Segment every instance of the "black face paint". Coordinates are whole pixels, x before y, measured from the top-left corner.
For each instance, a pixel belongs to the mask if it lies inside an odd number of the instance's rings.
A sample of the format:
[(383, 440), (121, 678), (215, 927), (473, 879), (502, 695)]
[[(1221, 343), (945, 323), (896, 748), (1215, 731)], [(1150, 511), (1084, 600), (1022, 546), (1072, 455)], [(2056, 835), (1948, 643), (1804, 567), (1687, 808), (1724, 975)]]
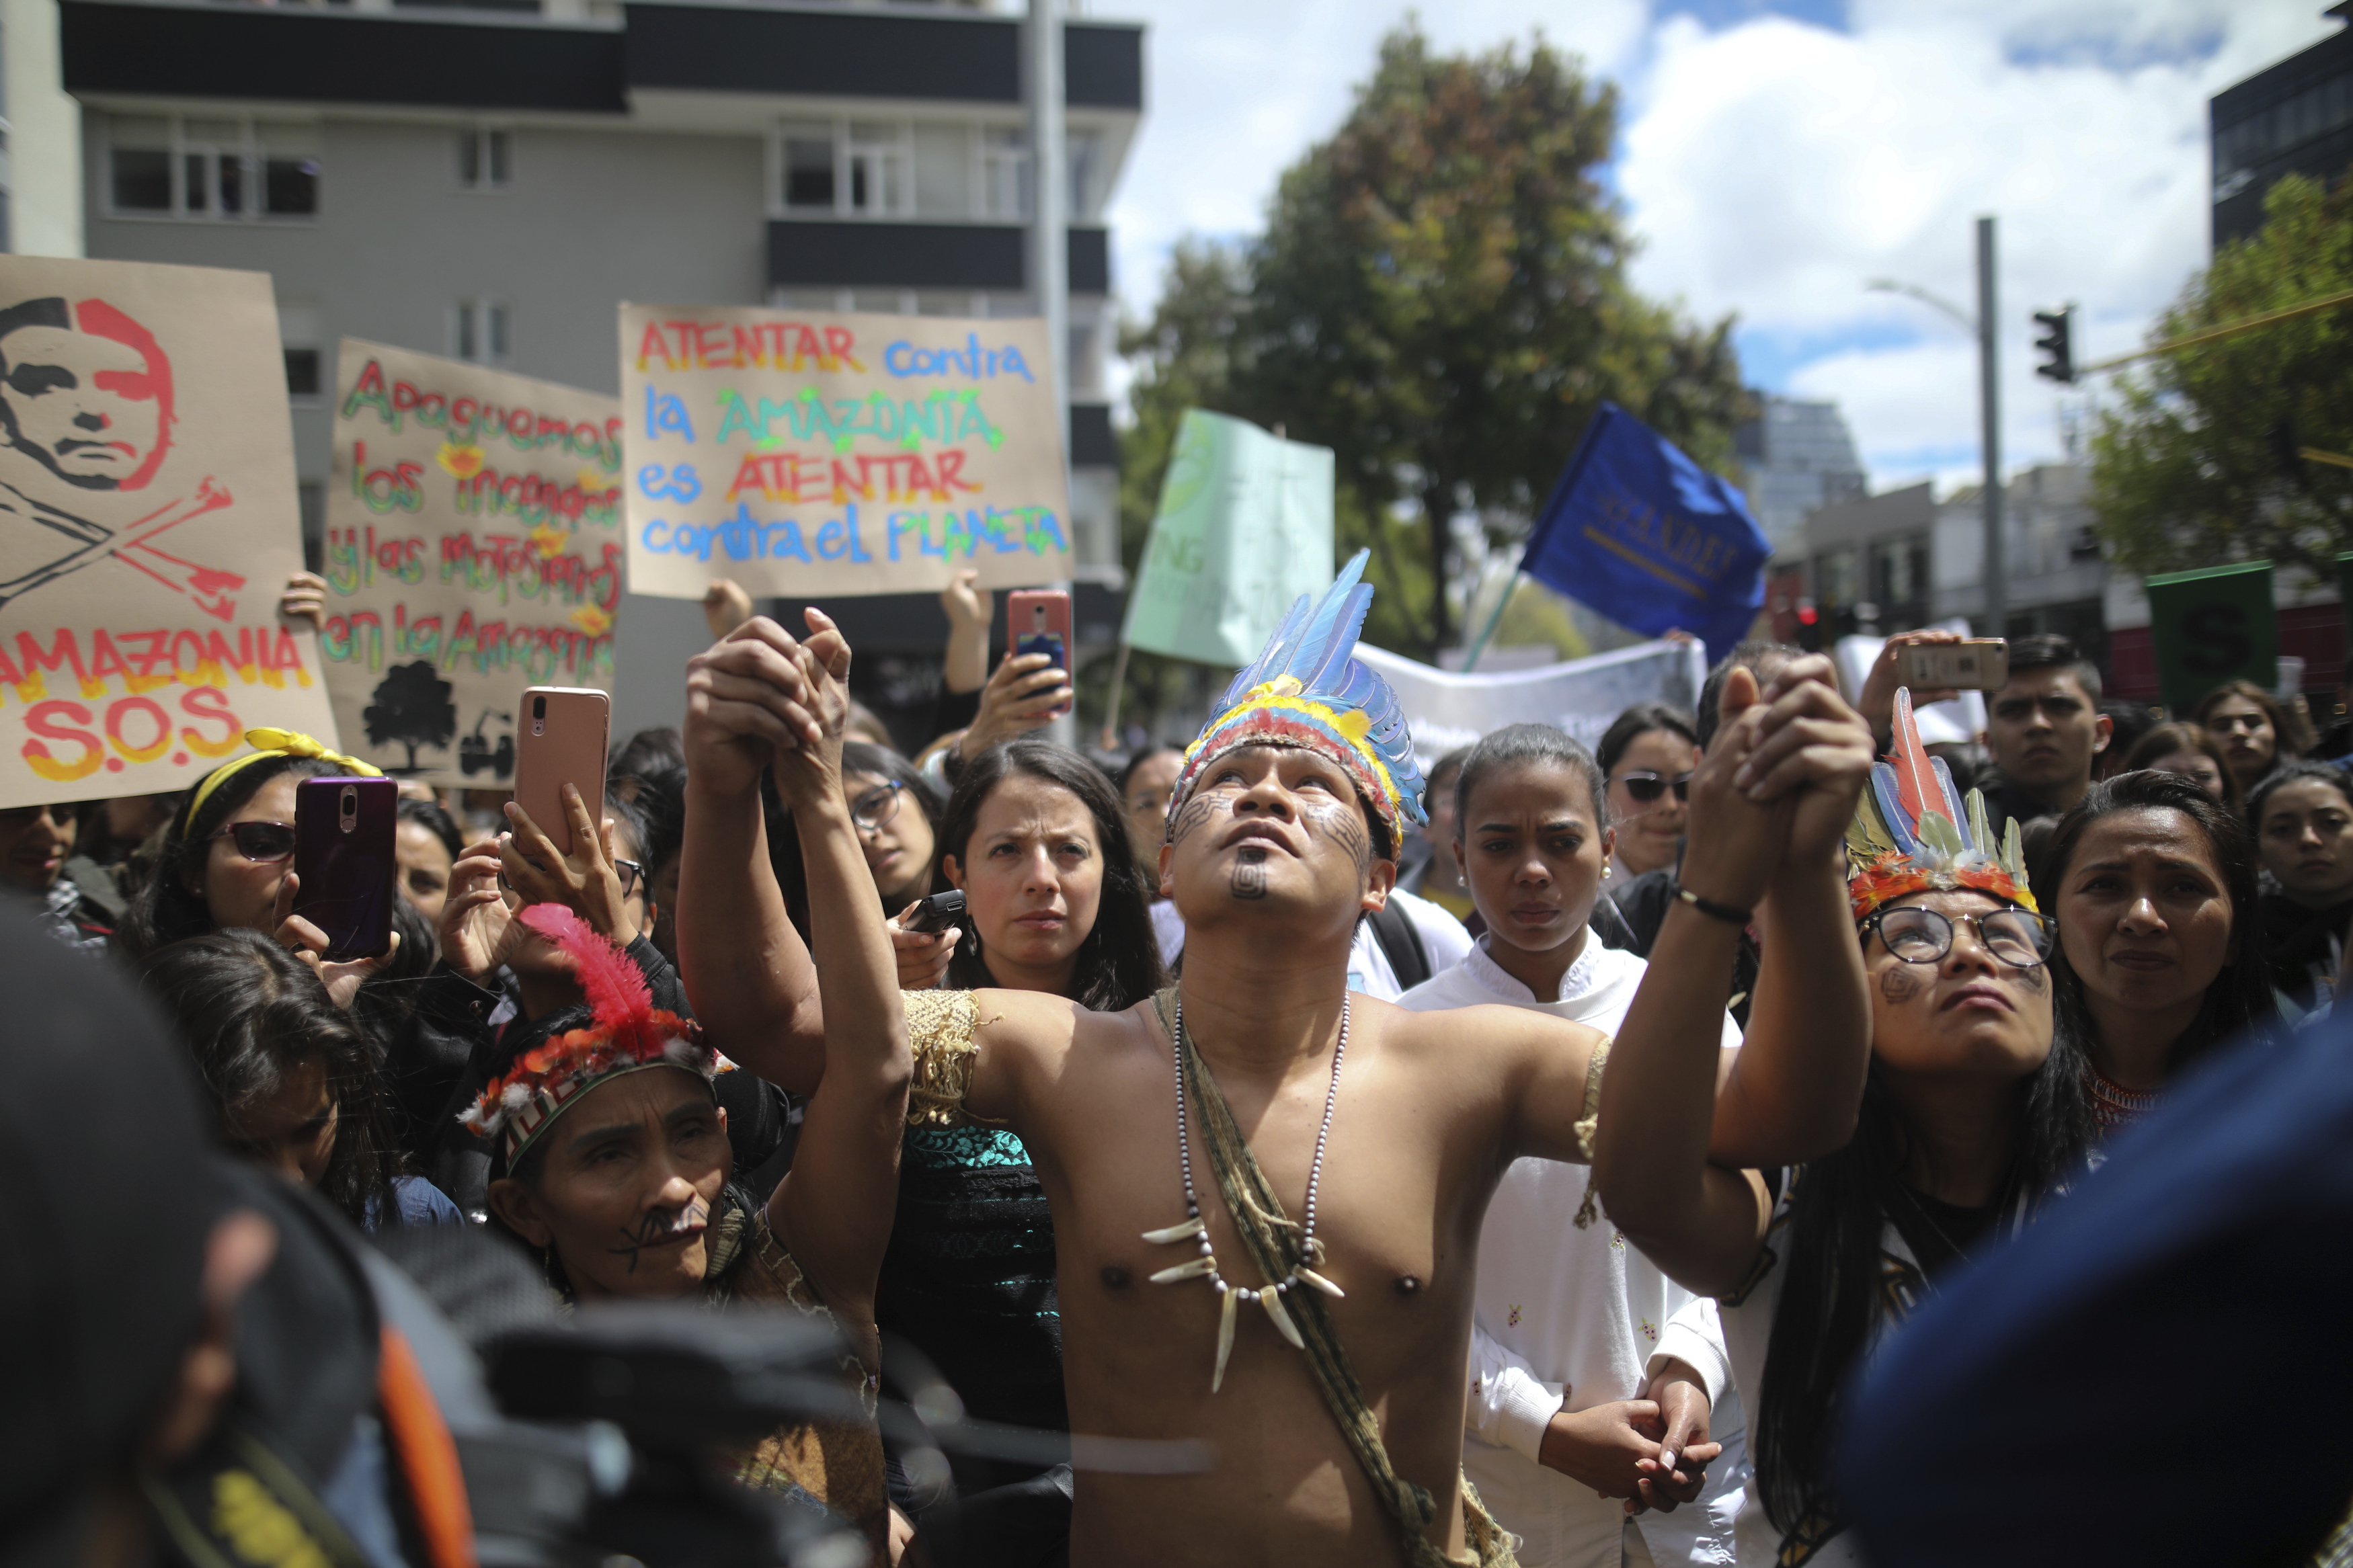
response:
[(623, 1245), (607, 1248), (608, 1255), (628, 1258), (628, 1273), (636, 1274), (642, 1248), (663, 1242), (702, 1224), (710, 1211), (699, 1194), (680, 1209), (655, 1209), (645, 1215), (634, 1232), (622, 1228)]
[(1232, 876), (1231, 888), (1232, 897), (1242, 900), (1257, 900), (1265, 898), (1267, 889), (1265, 867), (1266, 852), (1262, 847), (1246, 846), (1241, 848)]
[(1180, 844), (1192, 834), (1209, 821), (1217, 810), (1218, 800), (1212, 792), (1199, 790), (1179, 808), (1170, 833), (1170, 844)]
[(1923, 988), (1923, 982), (1912, 972), (1912, 966), (1899, 963), (1883, 972), (1879, 986), (1883, 999), (1892, 1005), (1905, 1005), (1918, 995)]
[(1316, 828), (1349, 851), (1360, 873), (1367, 871), (1372, 859), (1370, 837), (1366, 830), (1362, 811), (1351, 801), (1302, 810), (1303, 819), (1315, 825)]

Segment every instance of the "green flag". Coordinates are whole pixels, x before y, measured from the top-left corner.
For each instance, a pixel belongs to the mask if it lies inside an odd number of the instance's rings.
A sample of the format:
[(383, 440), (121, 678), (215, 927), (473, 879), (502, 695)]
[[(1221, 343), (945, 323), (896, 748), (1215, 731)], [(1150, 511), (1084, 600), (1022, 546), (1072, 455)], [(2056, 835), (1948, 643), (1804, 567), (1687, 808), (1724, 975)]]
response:
[(2176, 714), (2189, 711), (2205, 694), (2227, 680), (2245, 678), (2269, 692), (2277, 683), (2277, 616), (2273, 598), (2273, 563), (2263, 560), (2223, 567), (2149, 576), (2146, 581), (2162, 699)]
[(1239, 666), (1253, 660), (1297, 596), (1322, 593), (1334, 580), (1335, 458), (1331, 450), (1287, 441), (1233, 417), (1192, 408), (1185, 414), (1163, 485), (1156, 516), (1127, 605), (1123, 639), (1130, 647), (1206, 663)]

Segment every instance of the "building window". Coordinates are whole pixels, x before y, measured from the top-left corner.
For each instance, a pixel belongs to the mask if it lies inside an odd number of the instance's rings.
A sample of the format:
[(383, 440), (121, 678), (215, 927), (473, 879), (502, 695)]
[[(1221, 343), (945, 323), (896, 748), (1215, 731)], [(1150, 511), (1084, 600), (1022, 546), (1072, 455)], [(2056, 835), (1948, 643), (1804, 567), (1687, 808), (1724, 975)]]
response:
[(288, 122), (175, 117), (113, 117), (109, 136), (109, 191), (113, 212), (230, 221), (313, 216), (318, 211), (321, 169), (316, 126)]
[(1068, 130), (1064, 138), (1066, 167), (1069, 183), (1068, 216), (1071, 221), (1091, 222), (1100, 215), (1093, 199), (1097, 173), (1103, 159), (1103, 136), (1095, 130)]
[(913, 215), (912, 133), (911, 126), (853, 122), (849, 126), (845, 155), (848, 192), (847, 212), (861, 216)]
[(979, 208), (982, 216), (998, 220), (1026, 221), (1029, 211), (1030, 163), (1025, 132), (1017, 128), (987, 127), (983, 132), (979, 146)]
[(832, 213), (836, 208), (835, 137), (831, 125), (785, 125), (780, 132), (782, 171), (781, 194), (784, 208), (791, 211)]
[(510, 307), (504, 302), (491, 300), (461, 300), (452, 308), (451, 350), (455, 358), (472, 363), (495, 365), (509, 363), (512, 355)]
[(459, 132), (457, 140), (458, 175), (461, 187), (472, 191), (501, 190), (509, 186), (511, 168), (511, 133), (503, 129), (468, 128)]
[(288, 394), (291, 399), (315, 400), (321, 395), (322, 364), (321, 351), (315, 347), (289, 347), (282, 350)]

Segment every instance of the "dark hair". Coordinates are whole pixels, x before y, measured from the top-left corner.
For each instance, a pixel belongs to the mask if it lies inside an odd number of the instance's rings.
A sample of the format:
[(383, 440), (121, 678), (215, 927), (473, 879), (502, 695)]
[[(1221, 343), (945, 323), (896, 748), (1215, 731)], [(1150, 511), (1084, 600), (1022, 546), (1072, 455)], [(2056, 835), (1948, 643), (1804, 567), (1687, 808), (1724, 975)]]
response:
[(2220, 745), (2201, 725), (2175, 721), (2152, 727), (2135, 742), (2116, 773), (2154, 769), (2160, 758), (2185, 751), (2199, 752), (2216, 764), (2225, 789), (2224, 804), (2235, 814), (2243, 814), (2244, 805), (2240, 786)]
[[(1882, 1255), (1885, 1226), (1913, 1202), (1898, 1178), (1914, 1134), (1883, 1082), (1875, 1056), (1870, 1066), (1854, 1135), (1844, 1147), (1794, 1172), (1780, 1287), (1757, 1403), (1750, 1415), (1758, 1492), (1768, 1519), (1785, 1533), (1805, 1525), (1810, 1533), (1837, 1517), (1830, 1478), (1846, 1386), (1859, 1365), (1884, 1308)], [(2051, 1054), (2020, 1086), (2018, 1148), (1997, 1211), (2003, 1215), (2021, 1198), (2037, 1205), (2073, 1173), (2094, 1131), (2081, 1037), (2063, 1011), (2054, 1006)]]
[[(2197, 1018), (2170, 1048), (2168, 1070), (2175, 1072), (2218, 1044), (2277, 1018), (2263, 949), (2254, 847), (2241, 822), (2185, 775), (2143, 770), (2093, 784), (2083, 798), (2061, 819), (2052, 837), (2046, 867), (2035, 874), (2044, 882), (2043, 902), (2053, 914), (2059, 911), (2069, 866), (2089, 826), (2107, 815), (2132, 809), (2171, 809), (2189, 817), (2200, 829), (2213, 853), (2232, 907), (2232, 953), (2227, 968), (2209, 987)], [(2051, 961), (2058, 1012), (2088, 1045), (2097, 1035), (2083, 997), (2083, 984), (2066, 959), (2063, 942), (2054, 946)]]
[[(211, 836), (268, 783), (283, 776), (303, 778), (338, 776), (344, 766), (322, 759), (266, 754), (260, 760), (245, 764), (204, 800), (191, 820), (189, 805), (196, 800), (198, 785), (191, 787), (167, 829), (155, 868), (136, 894), (116, 935), (132, 959), (141, 959), (172, 942), (210, 933), (216, 929), (202, 888)], [(194, 879), (198, 889), (191, 893), (185, 884)]]
[(2137, 745), (2158, 723), (2158, 712), (2147, 705), (2134, 701), (2104, 700), (2097, 704), (2098, 712), (2109, 718), (2112, 727), (2108, 745), (2094, 758), (2094, 778), (2112, 777), (2135, 766), (2126, 761)]
[(463, 854), (463, 839), (455, 820), (438, 803), (402, 797), (397, 803), (396, 817), (399, 822), (414, 822), (432, 832), (441, 842), (448, 853), (453, 865)]
[(2249, 834), (2260, 842), (2263, 812), (2273, 795), (2281, 788), (2293, 783), (2317, 782), (2335, 789), (2353, 806), (2353, 773), (2335, 763), (2299, 759), (2283, 763), (2265, 775), (2249, 794), (2244, 816)]
[(1704, 749), (1711, 742), (1718, 722), (1718, 714), (1724, 684), (1734, 668), (1747, 668), (1764, 680), (1766, 670), (1804, 656), (1803, 648), (1765, 639), (1746, 639), (1740, 642), (1710, 669), (1701, 690), (1695, 720), (1695, 742)]
[[(990, 748), (966, 763), (935, 834), (934, 885), (945, 885), (944, 860), (952, 854), (963, 864), (983, 805), (998, 785), (1015, 775), (1027, 775), (1063, 788), (1077, 797), (1092, 816), (1102, 850), (1103, 879), (1095, 922), (1077, 950), (1071, 999), (1093, 1011), (1122, 1011), (1158, 991), (1167, 981), (1149, 913), (1151, 889), (1145, 871), (1129, 851), (1122, 798), (1093, 763), (1074, 751), (1037, 739), (1018, 739)], [(965, 933), (953, 956), (945, 984), (951, 989), (969, 990), (993, 986), (969, 912), (959, 919)]]
[(2095, 707), (2101, 702), (2103, 684), (2098, 668), (2082, 655), (2073, 639), (2055, 634), (2037, 634), (2008, 640), (2008, 672), (2012, 679), (2024, 672), (2063, 667), (2074, 676), (2088, 701)]
[(224, 1117), (243, 1113), (278, 1091), (286, 1076), (310, 1060), (322, 1062), (337, 1115), (336, 1139), (319, 1190), (358, 1226), (398, 1221), (392, 1184), (401, 1163), (380, 1051), (365, 1031), (332, 1001), (315, 972), (261, 932), (232, 929), (174, 942), (154, 952), (142, 966), (142, 980), (176, 1022), (217, 1113)]
[(677, 728), (665, 726), (642, 730), (632, 734), (612, 756), (607, 766), (607, 776), (645, 778), (657, 772), (672, 769), (684, 771), (686, 763), (681, 733)]
[(1700, 740), (1691, 715), (1663, 703), (1645, 702), (1628, 707), (1609, 727), (1596, 750), (1595, 759), (1606, 780), (1635, 740), (1647, 733), (1658, 731), (1671, 731), (1697, 745)]
[(1591, 796), (1597, 833), (1609, 826), (1605, 773), (1592, 754), (1579, 742), (1556, 727), (1537, 722), (1506, 726), (1485, 736), (1465, 753), (1455, 785), (1456, 838), (1461, 842), (1470, 816), (1469, 805), (1476, 785), (1493, 771), (1514, 766), (1550, 763), (1561, 766), (1581, 780)]
[(2213, 689), (2200, 700), (2193, 711), (2193, 719), (2201, 728), (2208, 725), (2211, 711), (2226, 700), (2236, 698), (2253, 703), (2263, 711), (2275, 736), (2274, 765), (2301, 755), (2301, 729), (2280, 701), (2252, 680), (2233, 679)]
[(1433, 801), (1437, 798), (1441, 782), (1451, 773), (1459, 779), (1461, 769), (1475, 749), (1475, 745), (1458, 748), (1439, 757), (1426, 774), (1421, 804), (1425, 818), (1429, 816)]
[(1124, 803), (1134, 776), (1147, 761), (1166, 753), (1174, 752), (1182, 757), (1184, 748), (1166, 744), (1152, 744), (1140, 749), (1128, 760), (1116, 775), (1115, 785)]
[(617, 839), (624, 840), (630, 853), (628, 858), (644, 860), (649, 873), (651, 863), (648, 857), (652, 826), (650, 813), (641, 795), (619, 794), (607, 790), (603, 804), (604, 815), (613, 820)]
[(649, 878), (657, 868), (677, 855), (682, 847), (687, 776), (684, 767), (655, 762), (648, 765), (646, 772), (616, 776), (608, 782), (607, 801), (625, 800), (633, 807), (643, 823), (644, 834), (638, 847)]

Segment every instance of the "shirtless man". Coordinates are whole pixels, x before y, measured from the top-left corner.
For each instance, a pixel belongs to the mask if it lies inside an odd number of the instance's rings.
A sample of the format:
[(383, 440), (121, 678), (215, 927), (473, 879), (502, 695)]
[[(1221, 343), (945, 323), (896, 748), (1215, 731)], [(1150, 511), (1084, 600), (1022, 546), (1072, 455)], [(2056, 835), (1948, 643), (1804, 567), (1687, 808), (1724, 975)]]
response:
[[(1071, 1563), (1296, 1564), (1469, 1562), (1460, 1460), (1476, 1246), (1489, 1194), (1515, 1156), (1578, 1160), (1594, 1031), (1536, 1013), (1497, 1007), (1413, 1014), (1346, 992), (1351, 931), (1390, 890), (1404, 789), (1367, 790), (1388, 773), (1233, 717), (1230, 703), (1179, 786), (1161, 875), (1190, 932), (1180, 993), (1183, 1022), (1286, 1214), (1303, 1217), (1328, 1091), (1337, 1088), (1313, 1214), (1325, 1276), (1345, 1298), (1321, 1297), (1397, 1474), (1432, 1500), (1430, 1521), (1408, 1539), (1334, 1421), (1305, 1357), (1256, 1306), (1243, 1306), (1220, 1391), (1210, 1390), (1222, 1300), (1208, 1278), (1152, 1282), (1153, 1274), (1197, 1257), (1198, 1241), (1144, 1238), (1187, 1220), (1171, 1039), (1152, 1005), (1101, 1015), (1039, 993), (980, 991), (964, 1110), (1018, 1132), (1052, 1204), (1071, 1430), (1128, 1438), (1205, 1440), (1217, 1457), (1208, 1472), (1175, 1478), (1084, 1473), (1075, 1493)], [(1839, 870), (1831, 854), (1870, 763), (1869, 735), (1813, 659), (1790, 667), (1704, 764), (1727, 775), (1755, 754), (1754, 794), (1692, 819), (1691, 891), (1726, 909), (1764, 902), (1766, 963), (1746, 1048), (1726, 1063), (1715, 1143), (1753, 1165), (1817, 1154), (1844, 1142), (1852, 1119), (1811, 1109), (1855, 1102), (1867, 1049), (1868, 1014)], [(752, 621), (691, 664), (686, 744), (691, 782), (678, 918), (683, 970), (699, 1016), (731, 1058), (790, 1087), (805, 1087), (823, 1069), (817, 978), (770, 877), (754, 774), (769, 748), (819, 742), (803, 670), (847, 667), (830, 622), (811, 611), (808, 661), (773, 622)], [(1265, 1287), (1219, 1193), (1196, 1110), (1188, 1105), (1190, 1173), (1216, 1267), (1236, 1289)], [(1699, 1478), (1651, 1447), (1658, 1480), (1687, 1497)]]

